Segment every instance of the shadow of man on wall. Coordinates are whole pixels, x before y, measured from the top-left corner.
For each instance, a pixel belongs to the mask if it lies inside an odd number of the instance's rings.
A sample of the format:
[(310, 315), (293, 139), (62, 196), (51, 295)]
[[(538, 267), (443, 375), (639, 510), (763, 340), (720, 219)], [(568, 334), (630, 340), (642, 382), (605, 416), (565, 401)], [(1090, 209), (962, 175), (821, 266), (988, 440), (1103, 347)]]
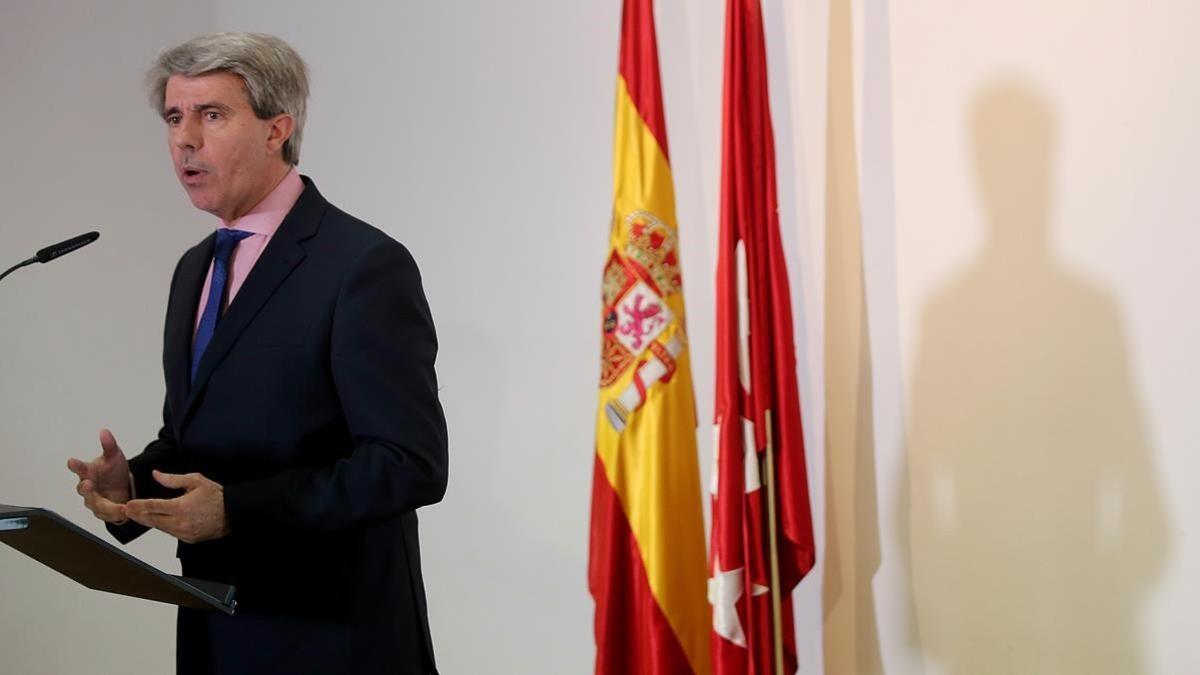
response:
[(923, 651), (949, 673), (965, 675), (1145, 673), (1138, 632), (1143, 601), (1165, 562), (1167, 530), (1118, 305), (1113, 297), (1055, 255), (1051, 242), (1057, 132), (1053, 107), (1036, 89), (1016, 79), (990, 85), (975, 98), (970, 122), (980, 194), (987, 212), (988, 236), (980, 255), (931, 300), (922, 314), (917, 357), (911, 380), (911, 422), (908, 505), (911, 566), (918, 637)]

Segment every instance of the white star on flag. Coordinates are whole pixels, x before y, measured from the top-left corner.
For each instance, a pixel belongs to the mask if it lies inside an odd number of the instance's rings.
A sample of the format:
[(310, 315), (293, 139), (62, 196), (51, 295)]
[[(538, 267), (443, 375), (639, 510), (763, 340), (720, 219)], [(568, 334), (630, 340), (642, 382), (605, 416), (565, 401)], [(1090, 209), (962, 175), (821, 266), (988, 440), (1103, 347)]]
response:
[(754, 429), (753, 423), (748, 419), (742, 418), (744, 438), (743, 442), (744, 454), (744, 475), (745, 493), (749, 494), (757, 490), (761, 489), (762, 485), (758, 455), (756, 448)]
[(721, 441), (721, 431), (722, 421), (719, 417), (713, 428), (713, 457), (711, 467), (711, 476), (710, 493), (715, 497), (718, 495), (720, 466), (719, 462)]
[(743, 648), (747, 647), (746, 639), (736, 607), (736, 603), (743, 593), (743, 567), (721, 572), (719, 560), (714, 558), (715, 575), (708, 580), (708, 600), (713, 607), (713, 631), (718, 635)]
[[(750, 420), (743, 418), (742, 423), (743, 427), (744, 471), (744, 491), (748, 494), (762, 488), (758, 454), (755, 448), (754, 426)], [(721, 429), (723, 421), (719, 419), (713, 428), (714, 434), (710, 491), (713, 496), (718, 495), (720, 469), (719, 465)]]

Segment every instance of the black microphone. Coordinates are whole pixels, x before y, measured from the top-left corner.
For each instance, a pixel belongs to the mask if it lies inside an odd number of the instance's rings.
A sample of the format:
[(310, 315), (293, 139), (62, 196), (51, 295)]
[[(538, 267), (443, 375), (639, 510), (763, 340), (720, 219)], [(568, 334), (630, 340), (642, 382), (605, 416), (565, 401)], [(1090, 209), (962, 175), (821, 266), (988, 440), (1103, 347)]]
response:
[(0, 280), (19, 268), (35, 263), (45, 263), (90, 244), (99, 238), (99, 232), (89, 232), (41, 249), (32, 257), (17, 264), (0, 274)]

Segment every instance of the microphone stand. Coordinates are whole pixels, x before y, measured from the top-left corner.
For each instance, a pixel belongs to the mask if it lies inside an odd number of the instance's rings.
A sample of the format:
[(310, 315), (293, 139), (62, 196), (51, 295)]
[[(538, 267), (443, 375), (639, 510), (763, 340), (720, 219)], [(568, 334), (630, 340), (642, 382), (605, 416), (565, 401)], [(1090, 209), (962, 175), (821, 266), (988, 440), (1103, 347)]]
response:
[(17, 264), (0, 274), (0, 280), (1, 280), (16, 270), (39, 261), (38, 257), (34, 256)]

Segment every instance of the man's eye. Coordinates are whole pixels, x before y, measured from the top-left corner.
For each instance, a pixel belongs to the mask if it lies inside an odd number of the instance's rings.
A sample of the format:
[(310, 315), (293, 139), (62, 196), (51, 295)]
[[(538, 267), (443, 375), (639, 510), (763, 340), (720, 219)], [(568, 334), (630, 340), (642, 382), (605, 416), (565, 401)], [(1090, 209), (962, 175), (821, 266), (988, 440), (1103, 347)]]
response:
[(173, 126), (178, 124), (181, 120), (180, 116), (176, 115), (173, 115), (166, 117), (167, 124)]
[(221, 118), (221, 113), (217, 111), (205, 111), (205, 118), (210, 121), (215, 121)]

